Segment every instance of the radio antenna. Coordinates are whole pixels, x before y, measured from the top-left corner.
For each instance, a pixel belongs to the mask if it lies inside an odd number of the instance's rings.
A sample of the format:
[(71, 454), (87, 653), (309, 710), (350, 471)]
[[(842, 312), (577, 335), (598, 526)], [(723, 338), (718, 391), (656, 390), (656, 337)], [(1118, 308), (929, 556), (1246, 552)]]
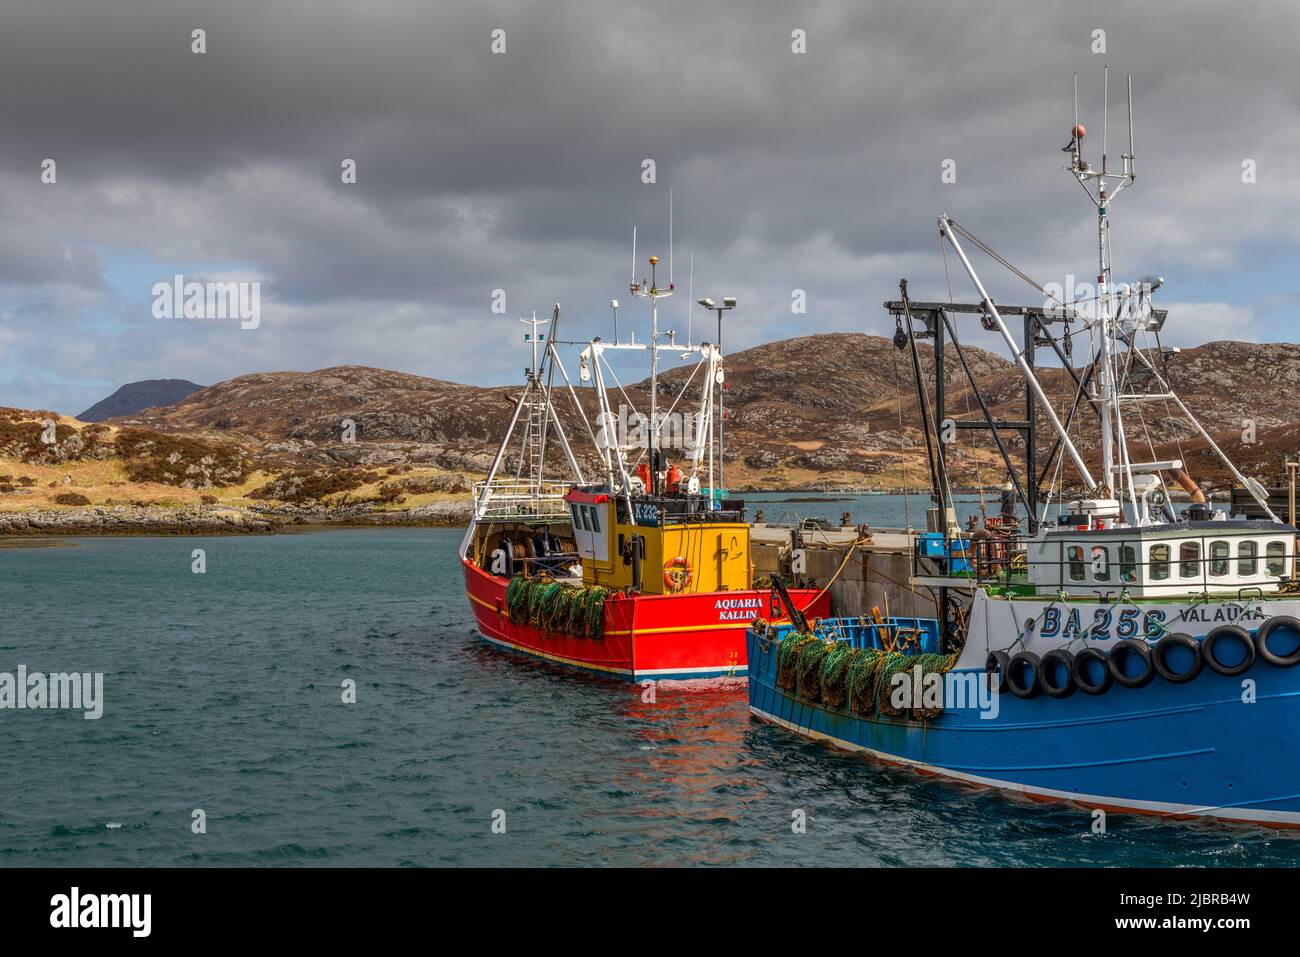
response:
[(671, 186), (669, 192), (669, 279), (670, 287), (673, 283), (673, 194)]
[(1073, 76), (1073, 95), (1074, 117), (1074, 127), (1077, 131), (1078, 125), (1078, 106), (1077, 83), (1078, 77), (1076, 72)]
[(1102, 174), (1109, 173), (1107, 164), (1108, 142), (1108, 66), (1104, 67), (1103, 82), (1103, 140), (1102, 163)]
[(631, 269), (630, 282), (636, 283), (636, 257), (637, 235), (637, 227), (633, 226), (633, 233)]
[(694, 251), (691, 250), (689, 260), (690, 260), (688, 286), (688, 336), (687, 343), (688, 347), (693, 345), (692, 330), (693, 306), (695, 301), (693, 294), (693, 263)]
[[(1074, 125), (1071, 131), (1071, 140), (1064, 150), (1071, 154), (1071, 163), (1067, 168), (1080, 183), (1098, 208), (1100, 217), (1104, 220), (1110, 203), (1124, 189), (1131, 185), (1134, 178), (1132, 91), (1131, 76), (1127, 85), (1128, 117), (1130, 145), (1128, 151), (1121, 154), (1122, 168), (1116, 172), (1108, 169), (1108, 105), (1103, 108), (1103, 140), (1102, 167), (1099, 171), (1083, 159), (1082, 145), (1087, 130), (1078, 120), (1077, 73), (1074, 78)], [(1107, 78), (1104, 82), (1104, 89), (1108, 89), (1108, 67)]]
[(1129, 175), (1133, 176), (1134, 142), (1134, 137), (1133, 133), (1134, 127), (1133, 121), (1132, 98), (1132, 81), (1129, 75), (1127, 85), (1128, 122), (1129, 134), (1129, 149), (1127, 158)]

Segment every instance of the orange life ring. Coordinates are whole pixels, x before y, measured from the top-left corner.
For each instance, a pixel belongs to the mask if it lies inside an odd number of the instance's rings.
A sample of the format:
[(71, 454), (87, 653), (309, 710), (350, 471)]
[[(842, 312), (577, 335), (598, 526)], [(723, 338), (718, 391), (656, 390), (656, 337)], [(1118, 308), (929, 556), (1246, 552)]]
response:
[(663, 568), (664, 584), (669, 593), (679, 593), (689, 587), (693, 580), (693, 569), (689, 561), (684, 556), (678, 556), (665, 561)]

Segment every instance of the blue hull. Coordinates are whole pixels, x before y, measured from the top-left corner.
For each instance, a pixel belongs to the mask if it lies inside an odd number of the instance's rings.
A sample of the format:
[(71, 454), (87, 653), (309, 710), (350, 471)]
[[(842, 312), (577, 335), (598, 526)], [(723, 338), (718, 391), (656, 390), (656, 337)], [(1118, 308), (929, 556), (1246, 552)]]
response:
[[(750, 670), (748, 688), (752, 714), (808, 737), (952, 778), (1040, 797), (1076, 801), (1086, 806), (1182, 816), (1202, 816), (1300, 828), (1300, 668), (1277, 668), (1260, 661), (1240, 677), (1225, 677), (1206, 668), (1191, 682), (1176, 684), (1157, 678), (1143, 689), (1114, 686), (1098, 697), (1080, 692), (1062, 700), (1043, 696), (1027, 700), (1005, 693), (998, 696), (998, 716), (983, 718), (977, 708), (950, 709), (928, 722), (876, 714), (868, 718), (805, 700), (777, 687), (777, 641), (749, 632), (747, 638)], [(1255, 703), (1243, 703), (1243, 681), (1254, 681)]]

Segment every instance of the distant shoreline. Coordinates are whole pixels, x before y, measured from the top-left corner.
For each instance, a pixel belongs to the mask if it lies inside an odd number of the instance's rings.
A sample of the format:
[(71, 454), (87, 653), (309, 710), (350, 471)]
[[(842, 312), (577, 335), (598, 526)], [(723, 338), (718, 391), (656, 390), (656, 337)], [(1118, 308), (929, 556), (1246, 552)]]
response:
[(331, 508), (285, 506), (257, 508), (224, 505), (171, 507), (151, 506), (95, 506), (0, 513), (0, 538), (26, 538), (113, 535), (177, 536), (273, 534), (277, 532), (333, 528), (418, 527), (464, 527), (469, 521), (472, 506), (467, 502), (439, 502), (404, 510), (376, 510), (364, 505)]
[[(0, 539), (29, 539), (111, 535), (126, 536), (251, 535), (328, 529), (401, 527), (422, 528), (465, 528), (473, 515), (469, 499), (435, 502), (406, 509), (378, 509), (368, 503), (340, 506), (297, 506), (289, 504), (274, 506), (215, 505), (159, 506), (85, 506), (0, 512)], [(753, 495), (791, 496), (788, 501), (797, 503), (846, 502), (857, 497), (885, 495), (930, 498), (927, 490), (897, 491), (766, 489), (733, 492), (738, 499)], [(953, 490), (954, 502), (981, 495), (978, 489)], [(983, 490), (985, 498), (997, 491)], [(755, 498), (756, 507), (764, 502)]]

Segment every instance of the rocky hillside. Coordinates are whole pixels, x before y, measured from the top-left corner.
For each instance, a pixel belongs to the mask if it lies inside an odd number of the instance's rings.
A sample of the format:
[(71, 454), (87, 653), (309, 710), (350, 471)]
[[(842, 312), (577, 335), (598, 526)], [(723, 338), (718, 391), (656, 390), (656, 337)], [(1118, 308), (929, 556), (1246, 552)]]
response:
[[(117, 424), (202, 434), (211, 439), (245, 437), (256, 439), (267, 453), (300, 463), (370, 466), (412, 463), (470, 471), (485, 471), (510, 420), (520, 387), (481, 388), (371, 368), (344, 366), (307, 373), (277, 372), (244, 376), (203, 389), (171, 407), (115, 420)], [(728, 484), (735, 486), (878, 485), (914, 484), (921, 440), (908, 360), (880, 336), (837, 334), (786, 340), (739, 353), (728, 360), (727, 425)], [(585, 428), (567, 394), (560, 394), (556, 404), (581, 460), (595, 465)], [(978, 349), (968, 351), (977, 376), (991, 376), (1011, 368), (1004, 360)], [(668, 403), (688, 376), (684, 367), (661, 376), (661, 398)], [(594, 423), (597, 405), (591, 387), (577, 388), (583, 418)], [(626, 387), (635, 408), (648, 411), (648, 381)], [(954, 462), (988, 460), (988, 450), (954, 450)], [(355, 442), (344, 441), (348, 421), (354, 428)]]
[(518, 388), (481, 388), (367, 367), (341, 366), (310, 372), (275, 372), (246, 375), (202, 389), (169, 408), (152, 409), (116, 421), (160, 430), (205, 433), (215, 438), (246, 436), (261, 442), (266, 452), (300, 463), (371, 465), (410, 462), (476, 470), (487, 469), (495, 446), (510, 420)]
[(154, 430), (138, 424), (87, 423), (49, 411), (0, 408), (0, 537), (15, 534), (126, 532), (198, 533), (262, 531), (278, 525), (316, 522), (425, 524), (460, 523), (467, 517), (471, 476), (403, 463), (384, 468), (308, 463), (267, 449), (269, 444), (242, 432), (193, 429)]
[[(471, 482), (486, 471), (512, 413), (519, 386), (481, 388), (371, 368), (342, 366), (311, 372), (256, 373), (206, 387), (168, 405), (93, 424), (50, 412), (0, 409), (0, 513), (31, 528), (63, 524), (57, 510), (95, 509), (95, 522), (130, 525), (155, 521), (157, 509), (190, 509), (197, 519), (247, 527), (323, 514), (345, 520), (447, 520), (465, 504)], [(732, 488), (922, 487), (928, 479), (909, 356), (881, 337), (843, 334), (806, 337), (771, 343), (729, 357), (727, 364), (727, 484)], [(1274, 486), (1283, 482), (1286, 461), (1300, 454), (1300, 346), (1219, 342), (1172, 356), (1166, 371), (1182, 396), (1246, 473)], [(1137, 457), (1183, 458), (1197, 481), (1214, 490), (1232, 483), (1204, 440), (1159, 399), (1128, 415)], [(1018, 419), (1024, 415), (1022, 380), (1010, 362), (985, 350), (967, 349), (968, 361), (997, 418)], [(960, 431), (947, 450), (953, 484), (992, 486), (1005, 478), (999, 456), (986, 433)], [(579, 412), (565, 392), (557, 403), (579, 457), (589, 466), (595, 462), (585, 423), (595, 421), (594, 391), (578, 387)], [(955, 354), (948, 351), (948, 416), (981, 417)], [(1068, 407), (1075, 387), (1064, 369), (1043, 369), (1041, 379), (1059, 411)], [(1095, 469), (1096, 444), (1086, 402), (1073, 430)], [(661, 409), (669, 405), (688, 375), (681, 367), (661, 376)], [(626, 387), (634, 407), (648, 407), (648, 382)], [(1024, 456), (1020, 438), (1005, 434), (1012, 456)], [(922, 364), (928, 380), (934, 356), (922, 346)], [(1040, 457), (1053, 440), (1044, 421)], [(563, 463), (553, 446), (552, 464)]]
[[(256, 373), (201, 389), (173, 405), (114, 420), (115, 424), (257, 445), (262, 455), (296, 467), (366, 467), (410, 464), (469, 473), (485, 471), (509, 420), (519, 387), (482, 388), (365, 367), (342, 366), (310, 372)], [(924, 447), (909, 358), (884, 337), (833, 333), (770, 343), (727, 357), (727, 483), (734, 487), (914, 486), (925, 481)], [(1214, 342), (1171, 357), (1165, 372), (1214, 436), (1268, 483), (1280, 482), (1286, 457), (1296, 455), (1300, 416), (1300, 345)], [(1206, 455), (1206, 444), (1164, 401), (1153, 401), (1130, 421), (1136, 454), (1146, 453), (1148, 440), (1157, 457), (1184, 456), (1210, 485), (1226, 483), (1226, 472)], [(966, 348), (967, 359), (997, 418), (1023, 419), (1023, 382), (1010, 361), (983, 349)], [(953, 481), (963, 484), (1001, 482), (1001, 461), (988, 434), (960, 431), (949, 452)], [(979, 419), (981, 414), (952, 347), (946, 358), (949, 417)], [(1064, 370), (1046, 368), (1040, 375), (1058, 410), (1067, 409), (1075, 387)], [(568, 396), (559, 396), (559, 408), (581, 457), (590, 463), (589, 442)], [(1096, 443), (1084, 403), (1073, 430), (1086, 454), (1095, 459)], [(688, 373), (679, 367), (661, 375), (661, 402), (679, 390)], [(595, 401), (590, 387), (578, 387), (584, 418), (595, 420)], [(627, 387), (634, 406), (647, 409), (648, 381)], [(1042, 456), (1052, 443), (1048, 425), (1040, 415)], [(922, 344), (922, 366), (928, 382), (933, 366), (932, 353)], [(1004, 434), (1013, 455), (1024, 455), (1020, 437)], [(1255, 443), (1243, 444), (1242, 437), (1253, 421)], [(348, 421), (355, 428), (355, 442), (344, 441)]]

